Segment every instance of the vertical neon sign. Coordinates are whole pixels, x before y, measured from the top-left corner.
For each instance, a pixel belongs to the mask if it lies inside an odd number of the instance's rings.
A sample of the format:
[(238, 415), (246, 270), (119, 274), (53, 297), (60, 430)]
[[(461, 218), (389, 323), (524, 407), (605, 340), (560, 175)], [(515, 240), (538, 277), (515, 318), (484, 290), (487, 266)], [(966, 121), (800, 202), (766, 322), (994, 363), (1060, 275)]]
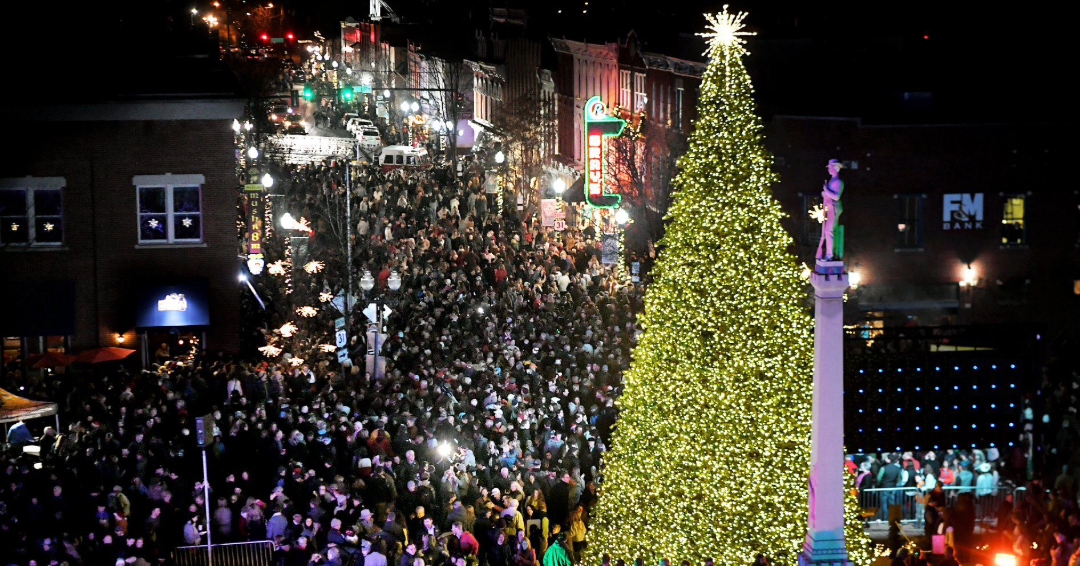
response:
[(605, 184), (605, 147), (604, 138), (621, 134), (626, 124), (625, 120), (609, 116), (606, 112), (606, 107), (598, 95), (588, 100), (584, 107), (586, 160), (585, 161), (585, 201), (591, 206), (599, 208), (617, 208), (621, 202), (621, 194), (607, 192)]

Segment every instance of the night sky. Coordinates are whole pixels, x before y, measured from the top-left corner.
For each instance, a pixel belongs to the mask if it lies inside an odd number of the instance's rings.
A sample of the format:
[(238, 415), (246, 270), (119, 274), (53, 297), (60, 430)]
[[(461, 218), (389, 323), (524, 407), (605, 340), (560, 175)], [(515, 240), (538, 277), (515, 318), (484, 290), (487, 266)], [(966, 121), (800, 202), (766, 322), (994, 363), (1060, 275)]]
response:
[[(875, 116), (883, 120), (952, 121), (980, 120), (1047, 121), (1072, 120), (1072, 97), (1066, 88), (1077, 49), (1067, 41), (1065, 8), (1026, 3), (1009, 10), (993, 9), (991, 3), (911, 1), (907, 2), (803, 2), (746, 0), (730, 2), (731, 9), (749, 11), (748, 25), (760, 34), (750, 42), (749, 67), (756, 85), (763, 114), (786, 113)], [(174, 53), (203, 48), (185, 43), (191, 6), (209, 6), (210, 1), (122, 0), (108, 3), (82, 3), (66, 7), (60, 16), (50, 4), (22, 5), (21, 25), (9, 26), (13, 56), (25, 67), (18, 76), (28, 84), (73, 85), (72, 97), (81, 89), (106, 88), (114, 73), (133, 73), (149, 65), (169, 65)], [(492, 6), (522, 6), (529, 14), (530, 31), (592, 42), (623, 40), (630, 29), (636, 30), (648, 50), (690, 58), (701, 52), (702, 42), (691, 34), (703, 28), (702, 12), (719, 10), (724, 2), (696, 0), (645, 2), (634, 0), (590, 0), (585, 14), (585, 0), (487, 2), (482, 0), (388, 0), (395, 10), (415, 21), (428, 20), (471, 40), (472, 30)], [(283, 4), (295, 12), (295, 26), (301, 38), (318, 28), (331, 38), (337, 21), (351, 15), (359, 20), (366, 15), (367, 1), (315, 0)], [(896, 100), (905, 93), (932, 93), (930, 107), (897, 114)], [(4, 96), (15, 100), (26, 94), (9, 87)]]

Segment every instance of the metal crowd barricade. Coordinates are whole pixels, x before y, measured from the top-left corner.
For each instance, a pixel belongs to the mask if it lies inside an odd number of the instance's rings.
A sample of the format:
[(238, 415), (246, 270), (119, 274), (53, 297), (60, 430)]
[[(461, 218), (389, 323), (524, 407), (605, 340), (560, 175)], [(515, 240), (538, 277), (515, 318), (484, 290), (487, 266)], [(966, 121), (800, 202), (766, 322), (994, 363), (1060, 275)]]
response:
[[(251, 542), (216, 544), (211, 546), (212, 557), (214, 566), (271, 566), (273, 557), (274, 545), (272, 541), (255, 541)], [(206, 545), (177, 547), (172, 553), (173, 560), (177, 566), (209, 566), (210, 563)]]
[[(904, 523), (922, 524), (925, 516), (925, 495), (914, 488), (872, 488), (860, 490), (858, 496), (859, 502), (868, 523), (888, 523), (889, 505), (898, 505), (900, 509), (900, 520)], [(997, 513), (1007, 495), (1021, 491), (1025, 488), (1014, 488), (1010, 486), (1001, 486), (993, 488), (979, 488), (975, 486), (943, 486), (947, 506), (953, 506), (961, 493), (969, 493), (974, 497), (976, 521), (984, 524), (996, 522)]]

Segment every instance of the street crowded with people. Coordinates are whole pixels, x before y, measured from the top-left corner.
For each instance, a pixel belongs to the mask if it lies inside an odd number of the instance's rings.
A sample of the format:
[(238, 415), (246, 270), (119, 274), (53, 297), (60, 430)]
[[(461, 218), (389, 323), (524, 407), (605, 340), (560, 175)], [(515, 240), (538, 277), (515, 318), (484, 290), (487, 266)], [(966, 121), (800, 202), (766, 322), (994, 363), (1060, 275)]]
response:
[[(0, 545), (9, 563), (154, 563), (182, 545), (270, 540), (279, 564), (487, 564), (494, 565), (570, 564), (585, 548), (590, 511), (596, 502), (601, 461), (616, 415), (614, 402), (638, 332), (634, 316), (642, 310), (642, 288), (617, 275), (615, 266), (601, 264), (597, 227), (575, 223), (561, 233), (497, 209), (497, 201), (480, 191), (479, 178), (452, 179), (436, 170), (390, 171), (352, 168), (352, 214), (357, 267), (377, 275), (375, 293), (384, 292), (392, 309), (377, 373), (339, 363), (318, 346), (331, 340), (332, 324), (305, 323), (286, 341), (277, 330), (291, 315), (272, 306), (291, 300), (279, 278), (258, 285), (272, 311), (248, 339), (281, 344), (287, 353), (272, 360), (202, 352), (177, 356), (163, 348), (149, 369), (140, 372), (118, 364), (92, 373), (48, 376), (25, 393), (59, 399), (62, 431), (48, 429), (39, 440), (40, 460), (23, 455), (21, 443), (7, 446), (0, 499)], [(344, 164), (332, 161), (292, 168), (282, 182), (287, 206), (299, 217), (320, 219), (319, 200), (346, 190)], [(205, 501), (194, 418), (211, 414), (217, 426), (208, 454), (210, 497)], [(308, 243), (311, 255), (340, 266), (340, 249), (324, 238), (317, 219)], [(342, 282), (327, 270), (325, 279), (296, 281), (315, 290)], [(401, 275), (401, 289), (391, 295), (386, 285), (392, 271)], [(368, 346), (362, 337), (352, 342), (361, 360)]]

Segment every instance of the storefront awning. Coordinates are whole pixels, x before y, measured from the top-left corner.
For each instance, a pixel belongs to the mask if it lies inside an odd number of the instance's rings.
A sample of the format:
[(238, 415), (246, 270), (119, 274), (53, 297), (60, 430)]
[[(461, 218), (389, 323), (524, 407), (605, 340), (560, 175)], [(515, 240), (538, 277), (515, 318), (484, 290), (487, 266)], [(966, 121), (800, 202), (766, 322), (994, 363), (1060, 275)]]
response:
[(584, 187), (585, 179), (583, 175), (577, 179), (564, 193), (562, 197), (565, 202), (574, 203), (585, 202)]
[(57, 404), (48, 402), (31, 400), (17, 396), (3, 389), (0, 389), (0, 423), (5, 423), (22, 421), (55, 415), (57, 411)]
[(181, 282), (148, 286), (139, 294), (136, 306), (136, 328), (175, 327), (206, 326), (210, 325), (208, 295), (208, 283), (206, 279), (195, 279)]
[(0, 335), (25, 337), (36, 336), (69, 336), (75, 334), (75, 281), (15, 281), (7, 280), (0, 283)]

